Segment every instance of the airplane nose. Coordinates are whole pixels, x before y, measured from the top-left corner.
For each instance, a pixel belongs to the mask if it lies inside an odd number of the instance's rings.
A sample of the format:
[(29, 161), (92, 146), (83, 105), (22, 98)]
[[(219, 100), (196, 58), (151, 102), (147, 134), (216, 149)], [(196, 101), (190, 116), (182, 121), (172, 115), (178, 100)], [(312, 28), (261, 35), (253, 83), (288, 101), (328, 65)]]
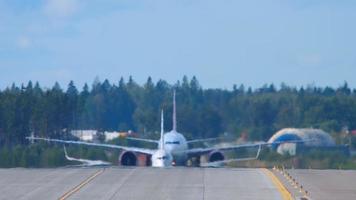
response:
[(168, 153), (172, 153), (173, 149), (172, 145), (166, 145), (165, 149)]

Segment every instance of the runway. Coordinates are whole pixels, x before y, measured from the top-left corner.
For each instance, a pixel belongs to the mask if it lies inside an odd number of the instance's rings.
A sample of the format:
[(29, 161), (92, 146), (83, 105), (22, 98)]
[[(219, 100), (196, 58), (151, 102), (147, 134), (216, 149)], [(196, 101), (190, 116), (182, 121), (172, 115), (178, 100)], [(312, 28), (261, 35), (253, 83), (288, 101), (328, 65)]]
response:
[[(305, 189), (309, 191), (310, 195), (309, 196), (313, 199), (328, 200), (343, 199), (348, 200), (352, 200), (356, 199), (356, 170), (300, 170), (296, 169), (294, 170), (287, 170), (291, 176), (295, 177), (300, 184), (302, 184)], [(288, 183), (284, 183), (290, 188), (291, 188)]]
[(0, 199), (34, 199), (38, 200), (45, 199), (58, 199), (74, 189), (77, 188), (67, 199), (77, 200), (92, 199), (99, 199), (108, 200), (112, 199), (135, 200), (179, 200), (183, 199), (192, 200), (212, 200), (219, 199), (223, 200), (242, 199), (246, 199), (276, 200), (283, 199), (281, 194), (269, 177), (262, 169), (226, 169), (220, 168), (216, 169), (206, 168), (171, 168), (167, 169), (149, 168), (117, 168), (115, 167), (106, 169), (89, 182), (78, 189), (77, 186), (103, 169), (99, 168), (90, 168), (86, 169), (74, 168), (48, 169), (0, 169)]
[(13, 199), (21, 200), (34, 199), (42, 200), (49, 199), (57, 199), (66, 192), (77, 185), (82, 180), (94, 173), (98, 169), (28, 169), (23, 169), (19, 168), (17, 169), (0, 169), (0, 199), (8, 200)]
[[(128, 168), (110, 167), (108, 168), (67, 168), (45, 169), (0, 169), (0, 200), (17, 199), (21, 200), (28, 199), (44, 200), (53, 199), (63, 199), (79, 200), (96, 199), (109, 200), (113, 199), (126, 200), (213, 200), (217, 199), (222, 200), (238, 199), (247, 200), (272, 200), (289, 199), (282, 191), (283, 187), (297, 199), (302, 196), (281, 174), (273, 170), (259, 169), (219, 168), (189, 168), (179, 167), (163, 169), (146, 167), (140, 168)], [(315, 200), (342, 199), (356, 199), (356, 171), (330, 170), (287, 170), (310, 194), (309, 198)]]

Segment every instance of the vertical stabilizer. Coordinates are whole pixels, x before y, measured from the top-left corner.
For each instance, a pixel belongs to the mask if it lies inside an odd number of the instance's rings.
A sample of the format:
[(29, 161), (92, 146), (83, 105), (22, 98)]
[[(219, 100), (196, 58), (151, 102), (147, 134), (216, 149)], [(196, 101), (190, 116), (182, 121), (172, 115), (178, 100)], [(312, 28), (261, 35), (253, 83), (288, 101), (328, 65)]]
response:
[(176, 93), (174, 89), (173, 96), (173, 118), (172, 116), (173, 122), (173, 131), (176, 131), (177, 130), (176, 115)]
[(160, 142), (160, 149), (164, 149), (164, 118), (163, 109), (161, 112), (161, 127)]
[(34, 144), (34, 140), (35, 134), (34, 136), (34, 131), (31, 131), (31, 134), (30, 139), (31, 137), (30, 142), (32, 144)]

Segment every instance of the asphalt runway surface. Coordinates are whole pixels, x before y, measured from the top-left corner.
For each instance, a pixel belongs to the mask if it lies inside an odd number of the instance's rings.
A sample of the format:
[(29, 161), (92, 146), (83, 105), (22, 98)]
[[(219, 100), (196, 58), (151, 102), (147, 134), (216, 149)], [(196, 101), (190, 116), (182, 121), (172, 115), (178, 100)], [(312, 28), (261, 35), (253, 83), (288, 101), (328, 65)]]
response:
[[(108, 200), (112, 199), (135, 200), (173, 200), (177, 199), (198, 200), (226, 200), (235, 199), (272, 200), (285, 199), (280, 189), (266, 169), (215, 168), (188, 168), (180, 167), (163, 169), (146, 167), (147, 168), (128, 168), (110, 167), (108, 168), (67, 168), (45, 169), (0, 169), (0, 199), (34, 199), (38, 200), (59, 199), (101, 199)], [(288, 172), (297, 178), (310, 192), (312, 199), (356, 199), (356, 171), (326, 170), (288, 170)], [(290, 187), (288, 182), (281, 177), (277, 175), (286, 188)]]
[(257, 169), (225, 169), (221, 168), (217, 169), (199, 168), (171, 168), (167, 169), (149, 168), (118, 168), (117, 167), (104, 169), (98, 168), (83, 168), (37, 169), (0, 169), (0, 199), (34, 199), (38, 200), (51, 199), (59, 199), (93, 175), (97, 174), (92, 180), (70, 195), (67, 199), (103, 199), (107, 200), (111, 199), (136, 200), (172, 200), (176, 199), (197, 200), (201, 199), (212, 200), (219, 199), (223, 200), (236, 199), (271, 199), (275, 200), (282, 199), (280, 193), (263, 170)]
[[(292, 170), (287, 170), (292, 177), (294, 177), (305, 190), (309, 191), (309, 195), (311, 199), (330, 200), (356, 200), (356, 170), (301, 170), (296, 169)], [(290, 184), (283, 182), (283, 183), (290, 188)], [(292, 191), (294, 189), (289, 189)]]
[(79, 184), (82, 180), (94, 173), (97, 169), (51, 169), (23, 169), (18, 168), (14, 169), (0, 169), (0, 200), (19, 200), (36, 199), (40, 200), (57, 199), (72, 188)]

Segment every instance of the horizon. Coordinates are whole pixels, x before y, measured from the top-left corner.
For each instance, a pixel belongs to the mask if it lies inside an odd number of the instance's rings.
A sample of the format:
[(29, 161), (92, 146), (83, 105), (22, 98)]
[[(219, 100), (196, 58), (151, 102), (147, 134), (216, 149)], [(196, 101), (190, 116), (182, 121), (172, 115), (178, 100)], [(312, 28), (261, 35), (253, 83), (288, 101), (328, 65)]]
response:
[(318, 85), (314, 83), (300, 86), (290, 85), (286, 83), (282, 82), (278, 84), (272, 83), (266, 83), (258, 87), (254, 87), (247, 85), (243, 83), (239, 83), (231, 85), (231, 87), (227, 88), (214, 88), (204, 87), (200, 82), (199, 78), (195, 76), (190, 77), (184, 76), (180, 79), (179, 79), (174, 82), (168, 82), (167, 80), (161, 79), (154, 80), (152, 77), (148, 76), (145, 82), (141, 83), (137, 82), (133, 76), (126, 77), (121, 77), (114, 81), (107, 79), (101, 79), (97, 76), (90, 82), (86, 82), (81, 85), (78, 85), (75, 80), (70, 80), (66, 83), (61, 83), (57, 81), (54, 81), (53, 85), (46, 86), (42, 85), (40, 81), (34, 81), (30, 80), (24, 83), (19, 84), (13, 83), (3, 88), (0, 88), (0, 92), (9, 89), (14, 86), (21, 88), (27, 87), (27, 86), (31, 81), (33, 88), (37, 82), (42, 90), (50, 90), (58, 83), (61, 89), (61, 90), (65, 91), (68, 87), (71, 82), (73, 82), (75, 87), (78, 91), (82, 91), (86, 84), (90, 91), (93, 87), (93, 84), (97, 82), (101, 84), (107, 80), (111, 86), (118, 86), (121, 79), (123, 79), (124, 83), (127, 84), (131, 78), (138, 86), (143, 87), (147, 82), (150, 77), (152, 82), (155, 86), (159, 81), (164, 81), (171, 87), (175, 87), (176, 84), (182, 84), (184, 78), (186, 77), (189, 84), (195, 77), (198, 82), (201, 89), (206, 90), (213, 89), (217, 89), (231, 91), (236, 87), (237, 89), (242, 85), (246, 91), (250, 89), (254, 92), (262, 88), (267, 87), (273, 86), (276, 91), (281, 90), (281, 87), (285, 86), (292, 89), (298, 89), (296, 90), (311, 88), (318, 88), (323, 89), (330, 88), (335, 90), (346, 86), (352, 91), (350, 92), (356, 91), (356, 87), (351, 87), (347, 81), (345, 81), (334, 87), (329, 85), (323, 86)]

